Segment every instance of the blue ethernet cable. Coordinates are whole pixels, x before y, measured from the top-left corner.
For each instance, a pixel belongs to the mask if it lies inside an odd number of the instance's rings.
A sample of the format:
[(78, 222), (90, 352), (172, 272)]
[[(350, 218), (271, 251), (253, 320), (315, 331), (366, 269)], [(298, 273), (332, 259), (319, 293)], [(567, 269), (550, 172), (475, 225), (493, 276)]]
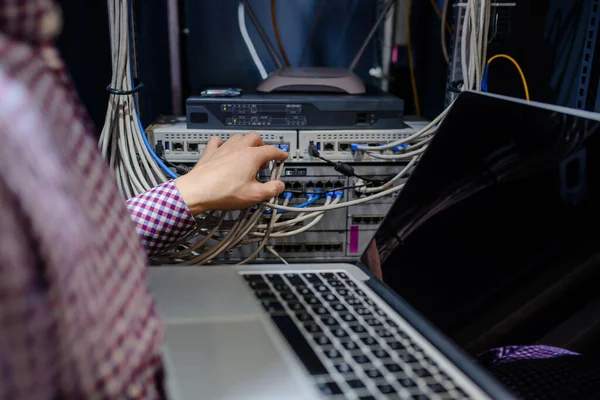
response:
[[(142, 124), (141, 120), (139, 116), (139, 109), (137, 104), (137, 100), (135, 95), (133, 95), (134, 107), (135, 107), (138, 126), (140, 130), (142, 138), (144, 142), (145, 146), (152, 157), (159, 166), (170, 178), (174, 179), (179, 176), (171, 170), (158, 156), (155, 152), (150, 143), (147, 136)], [(130, 70), (131, 79), (132, 87), (135, 87), (133, 65), (133, 55), (132, 50), (133, 46), (132, 39), (132, 33), (131, 31), (132, 27), (131, 18), (132, 20), (131, 0), (128, 1), (129, 19), (129, 25), (128, 36), (129, 42)]]
[[(305, 208), (313, 204), (321, 198), (320, 194), (314, 194), (310, 193), (306, 195), (307, 201), (298, 205), (292, 207), (295, 208)], [(284, 198), (291, 200), (293, 194), (289, 192), (284, 192), (283, 194)], [(267, 210), (263, 213), (267, 215), (273, 214), (271, 210)], [(287, 212), (285, 211), (278, 211), (277, 214), (284, 214)]]

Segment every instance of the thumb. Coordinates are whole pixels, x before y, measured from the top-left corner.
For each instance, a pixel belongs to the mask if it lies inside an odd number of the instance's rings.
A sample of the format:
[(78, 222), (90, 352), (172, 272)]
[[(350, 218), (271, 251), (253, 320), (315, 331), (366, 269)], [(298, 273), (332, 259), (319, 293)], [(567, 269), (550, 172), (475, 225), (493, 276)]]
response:
[(261, 199), (260, 201), (265, 201), (275, 197), (282, 193), (285, 189), (285, 184), (280, 181), (275, 180), (263, 183), (256, 182), (253, 188), (255, 192), (257, 197)]

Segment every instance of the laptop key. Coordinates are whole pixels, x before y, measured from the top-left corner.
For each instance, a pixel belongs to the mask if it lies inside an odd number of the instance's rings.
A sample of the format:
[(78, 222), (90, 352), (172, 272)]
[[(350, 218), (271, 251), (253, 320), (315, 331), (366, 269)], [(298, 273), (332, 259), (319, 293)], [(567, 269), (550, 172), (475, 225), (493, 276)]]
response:
[(320, 274), (322, 278), (326, 279), (327, 280), (337, 279), (336, 275), (333, 273), (324, 273)]
[(372, 316), (372, 314), (370, 310), (367, 308), (361, 307), (359, 308), (355, 308), (355, 312), (359, 315), (364, 316)]
[(349, 323), (357, 321), (356, 317), (354, 315), (350, 314), (346, 314), (342, 316), (341, 315), (342, 320)]
[(306, 273), (308, 274), (303, 274), (304, 279), (310, 283), (321, 283), (322, 281), (320, 277), (316, 274), (312, 273)]
[(363, 304), (361, 300), (355, 297), (351, 297), (346, 299), (347, 304), (354, 307), (363, 307)]
[(387, 384), (382, 384), (384, 385), (379, 385), (377, 386), (380, 392), (384, 394), (391, 394), (396, 393), (396, 390), (391, 385)]
[(350, 351), (359, 349), (359, 345), (357, 343), (350, 341), (346, 342), (345, 341), (342, 345), (345, 349)]
[(262, 302), (263, 306), (267, 312), (281, 312), (285, 311), (283, 306), (280, 302), (276, 301), (264, 301)]
[(310, 305), (313, 306), (318, 305), (322, 305), (322, 303), (318, 298), (314, 297), (311, 297), (304, 300)]
[(400, 365), (393, 363), (389, 363), (384, 365), (386, 369), (390, 372), (398, 372), (402, 371), (402, 369)]
[(340, 303), (338, 303), (333, 305), (332, 304), (332, 308), (337, 312), (346, 312), (348, 311), (347, 307)]
[(339, 326), (339, 324), (335, 318), (331, 317), (327, 317), (322, 319), (322, 322), (326, 325), (330, 327), (335, 327)]
[(273, 283), (275, 283), (284, 282), (283, 278), (281, 275), (277, 274), (267, 274), (266, 276), (269, 281)]
[(380, 326), (382, 325), (381, 321), (375, 318), (366, 318), (365, 321), (369, 326)]
[(333, 335), (338, 338), (344, 338), (349, 336), (349, 335), (344, 329), (340, 328), (337, 329), (333, 330), (332, 331)]
[(377, 335), (383, 338), (390, 337), (394, 335), (389, 331), (387, 329), (383, 329), (379, 328), (381, 329), (376, 329), (376, 331)]
[(310, 314), (303, 312), (300, 312), (296, 313), (296, 316), (300, 321), (305, 322), (309, 322), (314, 321), (314, 318)]
[(359, 379), (353, 379), (351, 380), (347, 380), (346, 382), (349, 387), (353, 389), (359, 389), (364, 388), (367, 386)]
[(358, 334), (367, 332), (367, 330), (364, 326), (360, 325), (352, 325), (354, 326), (350, 326), (350, 328), (353, 332)]
[(330, 292), (329, 288), (327, 286), (323, 285), (319, 285), (315, 287), (315, 289), (316, 291), (322, 293), (326, 292)]
[(298, 301), (297, 297), (292, 293), (290, 292), (286, 293), (282, 293), (281, 295), (284, 300), (289, 301)]
[(398, 356), (405, 362), (408, 363), (412, 363), (417, 362), (417, 359), (411, 354), (403, 354)]
[(393, 328), (398, 328), (398, 326), (394, 321), (390, 319), (386, 319), (385, 321), (387, 325)]
[(379, 370), (372, 368), (374, 369), (368, 369), (363, 372), (369, 377), (373, 379), (382, 377), (383, 376), (381, 372)]
[(409, 389), (413, 388), (417, 386), (415, 382), (409, 378), (407, 377), (403, 377), (397, 380), (397, 382), (403, 387)]
[[(375, 306), (375, 302), (372, 300), (368, 298), (364, 299), (365, 303), (371, 306)], [(363, 294), (364, 296), (364, 291)]]
[(426, 369), (422, 368), (418, 368), (418, 369), (412, 371), (418, 376), (424, 378), (428, 378), (434, 376)]
[(341, 374), (347, 374), (352, 373), (354, 372), (352, 368), (349, 364), (343, 363), (344, 364), (337, 365), (336, 368)]
[(260, 300), (277, 300), (277, 299), (274, 293), (270, 291), (262, 291), (264, 292), (259, 292), (255, 293), (256, 297)]
[(299, 275), (300, 274), (292, 273), (286, 273), (285, 276), (290, 283), (290, 284), (295, 285), (304, 285), (304, 281), (303, 280)]
[(378, 344), (378, 341), (374, 338), (369, 336), (361, 339), (362, 340), (364, 344), (369, 346)]
[(333, 287), (344, 287), (344, 285), (342, 281), (336, 280), (332, 280), (328, 281), (329, 285)]
[(322, 306), (318, 306), (320, 307), (313, 307), (312, 310), (318, 315), (329, 315), (330, 313), (328, 309)]
[(287, 304), (290, 309), (296, 312), (302, 311), (306, 311), (304, 305), (298, 302), (288, 302)]
[(355, 289), (355, 293), (359, 296), (363, 297), (367, 297), (366, 296), (365, 292), (360, 289)]
[(442, 393), (446, 392), (446, 388), (441, 384), (437, 382), (433, 383), (429, 383), (428, 385), (431, 390), (436, 393)]
[(270, 289), (267, 283), (255, 281), (251, 281), (250, 283), (249, 281), (249, 286), (255, 291), (269, 291)]
[(283, 283), (274, 283), (273, 286), (276, 291), (281, 292), (286, 292), (291, 290), (292, 289), (288, 287), (288, 285), (282, 282)]
[(376, 357), (380, 359), (385, 358), (389, 358), (389, 355), (385, 350), (381, 349), (377, 349), (379, 350), (374, 350), (373, 353)]
[(246, 281), (250, 283), (251, 282), (264, 282), (264, 277), (263, 279), (262, 275), (256, 274), (244, 274), (243, 276)]
[(330, 396), (342, 394), (342, 391), (336, 383), (331, 382), (329, 383), (323, 383), (318, 385), (319, 388), (324, 395)]
[(331, 344), (331, 342), (329, 338), (325, 336), (320, 336), (315, 339), (315, 340), (319, 345), (323, 346)]
[(317, 333), (321, 333), (323, 332), (319, 325), (318, 325), (315, 323), (305, 323), (304, 326), (306, 330), (310, 333), (314, 334)]
[(354, 361), (358, 363), (359, 364), (363, 364), (370, 363), (370, 359), (367, 356), (363, 355), (353, 356)]
[(358, 287), (355, 282), (351, 281), (352, 280), (347, 280), (346, 283), (349, 287), (353, 288), (357, 288)]
[(323, 294), (323, 299), (327, 301), (328, 302), (339, 302), (336, 296), (330, 293), (326, 294)]
[(313, 291), (309, 288), (304, 287), (304, 288), (297, 289), (298, 293), (303, 296), (314, 296), (314, 295)]
[(391, 342), (387, 342), (391, 349), (396, 350), (404, 350), (406, 349), (404, 345), (401, 343), (397, 341), (389, 341)]
[(340, 358), (342, 357), (342, 354), (337, 350), (335, 349), (331, 349), (327, 351), (326, 350), (325, 354), (327, 357), (331, 359)]
[(328, 372), (312, 348), (293, 321), (289, 316), (270, 316), (306, 368), (311, 375), (318, 375), (327, 374)]
[(386, 313), (381, 309), (377, 308), (375, 311), (375, 313), (379, 315), (380, 316), (386, 316)]

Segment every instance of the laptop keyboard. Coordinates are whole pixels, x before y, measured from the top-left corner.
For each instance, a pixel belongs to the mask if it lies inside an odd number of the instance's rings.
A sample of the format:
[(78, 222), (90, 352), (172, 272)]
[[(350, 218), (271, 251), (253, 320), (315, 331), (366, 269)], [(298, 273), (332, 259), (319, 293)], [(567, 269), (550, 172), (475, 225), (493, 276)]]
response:
[(317, 386), (326, 398), (373, 399), (470, 399), (453, 379), (443, 372), (435, 361), (379, 307), (359, 287), (355, 281), (344, 272), (324, 272), (320, 273), (249, 273), (243, 274), (245, 280), (313, 378)]

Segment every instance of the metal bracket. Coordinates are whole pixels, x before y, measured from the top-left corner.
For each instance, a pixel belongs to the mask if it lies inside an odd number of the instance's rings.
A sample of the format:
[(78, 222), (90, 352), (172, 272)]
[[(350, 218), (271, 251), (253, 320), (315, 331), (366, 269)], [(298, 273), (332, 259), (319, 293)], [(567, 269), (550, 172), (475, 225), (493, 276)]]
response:
[(581, 109), (587, 109), (592, 111), (595, 106), (595, 101), (590, 105), (588, 105), (588, 94), (594, 56), (598, 34), (598, 27), (600, 23), (600, 0), (591, 0), (591, 10), (585, 37), (585, 42), (583, 48), (583, 54), (580, 77), (576, 95), (576, 108)]

